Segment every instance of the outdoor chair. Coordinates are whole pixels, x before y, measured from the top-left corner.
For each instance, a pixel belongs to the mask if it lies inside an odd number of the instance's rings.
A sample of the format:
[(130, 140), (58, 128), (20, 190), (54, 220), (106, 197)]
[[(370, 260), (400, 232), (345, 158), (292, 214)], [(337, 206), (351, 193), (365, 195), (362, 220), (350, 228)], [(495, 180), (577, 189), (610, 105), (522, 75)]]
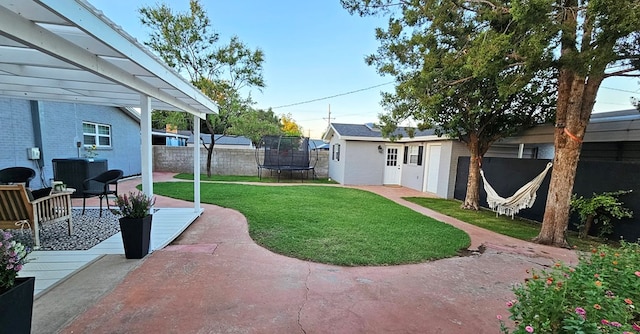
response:
[(40, 247), (39, 230), (43, 223), (52, 223), (60, 221), (68, 221), (68, 227), (69, 235), (72, 235), (73, 231), (71, 211), (71, 198), (69, 192), (63, 192), (51, 193), (51, 188), (43, 189), (42, 194), (36, 195), (41, 197), (34, 199), (36, 194), (30, 196), (30, 191), (22, 184), (16, 184), (12, 185), (0, 185), (0, 229), (22, 229), (27, 228), (33, 231), (36, 249)]
[(30, 168), (26, 167), (11, 167), (0, 170), (0, 185), (9, 184), (23, 183), (27, 189), (29, 187), (29, 183), (36, 175), (34, 170)]
[(118, 169), (114, 169), (112, 170), (108, 170), (94, 177), (84, 180), (82, 193), (83, 201), (83, 208), (82, 215), (85, 215), (86, 198), (98, 196), (100, 200), (100, 211), (99, 216), (102, 217), (102, 199), (105, 198), (107, 203), (107, 208), (110, 209), (108, 195), (113, 195), (118, 196), (118, 182), (123, 176), (123, 171)]

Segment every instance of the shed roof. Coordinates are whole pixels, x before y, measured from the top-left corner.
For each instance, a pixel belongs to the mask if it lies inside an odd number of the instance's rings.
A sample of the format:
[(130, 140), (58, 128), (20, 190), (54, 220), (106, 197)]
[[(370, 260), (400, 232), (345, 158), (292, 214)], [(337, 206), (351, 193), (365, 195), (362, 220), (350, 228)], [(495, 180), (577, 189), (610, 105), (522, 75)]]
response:
[[(328, 140), (334, 133), (341, 138), (347, 140), (388, 141), (388, 139), (383, 137), (381, 131), (371, 123), (363, 124), (355, 124), (331, 123), (331, 126), (324, 139)], [(431, 129), (421, 131), (416, 129), (414, 137), (410, 139), (404, 127), (399, 127), (394, 133), (394, 134), (403, 136), (398, 142), (417, 141), (428, 139), (432, 140), (437, 139), (447, 139), (445, 138), (440, 138), (435, 135), (435, 130)]]
[(208, 113), (217, 112), (216, 104), (90, 4), (83, 0), (1, 0), (0, 5), (0, 96), (34, 100), (55, 101), (124, 107), (141, 107), (142, 95), (151, 97), (151, 109), (185, 111), (203, 118)]

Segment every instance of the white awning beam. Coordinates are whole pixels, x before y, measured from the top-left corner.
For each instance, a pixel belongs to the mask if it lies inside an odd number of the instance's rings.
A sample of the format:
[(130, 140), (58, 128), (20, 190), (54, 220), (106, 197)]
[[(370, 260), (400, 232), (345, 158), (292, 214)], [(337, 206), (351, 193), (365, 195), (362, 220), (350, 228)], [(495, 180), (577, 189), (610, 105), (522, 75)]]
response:
[[(180, 109), (205, 119), (206, 115), (177, 99), (152, 86), (95, 55), (90, 53), (28, 20), (23, 19), (0, 6), (0, 29), (4, 35), (65, 62), (72, 64), (92, 73), (111, 80), (149, 96), (166, 102)], [(37, 44), (32, 41), (37, 41)]]
[[(218, 109), (215, 103), (187, 80), (152, 53), (85, 0), (0, 0), (0, 96), (39, 101), (56, 101), (120, 107), (129, 112), (134, 108), (140, 108), (143, 190), (153, 195), (151, 128), (151, 110), (183, 111), (193, 115), (194, 119), (204, 119), (208, 113), (216, 113)], [(195, 195), (195, 210), (200, 210), (199, 195), (199, 185), (195, 185)], [(194, 172), (199, 173), (199, 159), (194, 164)]]
[(140, 94), (151, 97), (151, 109), (183, 111), (204, 119), (207, 113), (217, 113), (217, 105), (188, 81), (115, 24), (85, 0), (0, 0), (0, 83), (7, 85), (0, 88), (0, 94), (24, 99), (103, 104), (124, 107), (140, 107)]

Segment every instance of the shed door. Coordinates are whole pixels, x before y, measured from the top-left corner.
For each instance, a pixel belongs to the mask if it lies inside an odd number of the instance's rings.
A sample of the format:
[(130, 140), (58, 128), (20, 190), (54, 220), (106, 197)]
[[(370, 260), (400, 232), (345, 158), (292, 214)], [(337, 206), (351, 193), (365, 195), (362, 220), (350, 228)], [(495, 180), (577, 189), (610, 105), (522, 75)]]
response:
[(386, 146), (386, 154), (385, 161), (384, 178), (383, 183), (387, 185), (399, 185), (401, 176), (401, 168), (402, 164), (400, 160), (400, 152), (402, 146), (395, 146)]
[(428, 152), (427, 167), (426, 172), (427, 174), (425, 179), (426, 181), (426, 192), (437, 193), (438, 187), (438, 178), (440, 162), (441, 150), (441, 145), (428, 145)]

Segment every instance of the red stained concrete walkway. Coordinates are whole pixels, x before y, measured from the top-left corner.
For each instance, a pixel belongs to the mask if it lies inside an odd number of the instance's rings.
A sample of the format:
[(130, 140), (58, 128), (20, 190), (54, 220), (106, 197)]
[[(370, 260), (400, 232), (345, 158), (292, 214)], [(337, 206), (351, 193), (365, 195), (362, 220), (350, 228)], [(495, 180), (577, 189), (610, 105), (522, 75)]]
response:
[[(113, 290), (75, 319), (62, 333), (497, 333), (499, 329), (496, 314), (508, 315), (505, 302), (513, 298), (510, 286), (525, 279), (527, 269), (551, 264), (556, 259), (568, 262), (576, 262), (576, 252), (533, 244), (493, 233), (439, 214), (400, 199), (404, 196), (426, 196), (426, 194), (404, 188), (380, 187), (358, 187), (377, 193), (423, 213), (461, 228), (471, 235), (473, 249), (484, 243), (488, 249), (481, 255), (452, 258), (419, 264), (384, 267), (341, 267), (307, 262), (275, 254), (255, 244), (249, 236), (246, 219), (236, 211), (211, 205), (203, 205), (205, 212), (171, 245), (146, 257)], [(191, 204), (159, 197), (158, 206), (187, 206)], [(154, 174), (154, 181), (170, 179), (171, 174)], [(123, 189), (136, 185), (132, 179)]]

